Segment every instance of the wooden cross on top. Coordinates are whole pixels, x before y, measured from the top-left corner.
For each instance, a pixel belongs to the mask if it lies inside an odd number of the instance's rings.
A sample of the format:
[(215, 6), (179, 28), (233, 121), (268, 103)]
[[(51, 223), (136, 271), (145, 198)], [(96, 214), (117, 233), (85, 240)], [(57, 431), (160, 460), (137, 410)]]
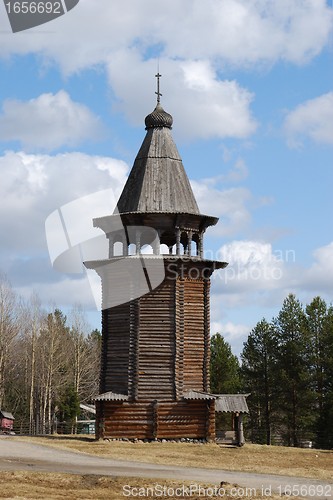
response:
[(157, 103), (160, 103), (160, 98), (162, 95), (160, 92), (160, 79), (162, 75), (158, 72), (155, 76), (157, 79), (157, 92), (154, 93), (157, 95)]

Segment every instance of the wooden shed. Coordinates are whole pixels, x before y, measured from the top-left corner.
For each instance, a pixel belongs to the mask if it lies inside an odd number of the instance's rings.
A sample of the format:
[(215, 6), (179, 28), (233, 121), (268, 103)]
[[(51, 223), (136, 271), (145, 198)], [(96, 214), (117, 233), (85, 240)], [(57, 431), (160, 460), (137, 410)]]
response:
[[(118, 203), (118, 209), (113, 214), (94, 220), (94, 226), (103, 229), (109, 242), (109, 258), (105, 260), (85, 262), (86, 267), (95, 270), (101, 278), (103, 303), (102, 318), (102, 357), (100, 383), (100, 394), (95, 397), (96, 409), (96, 438), (165, 439), (186, 438), (214, 440), (215, 436), (215, 396), (210, 395), (209, 359), (210, 355), (210, 278), (213, 271), (226, 267), (226, 263), (205, 259), (204, 254), (204, 234), (207, 228), (216, 224), (218, 218), (200, 213), (181, 159), (171, 134), (173, 117), (161, 107), (158, 90), (158, 101), (154, 111), (145, 118), (146, 134)], [(205, 393), (207, 397), (190, 397), (192, 391)], [(116, 245), (121, 246), (121, 255), (115, 251)], [(144, 253), (144, 246), (152, 252), (148, 255)], [(140, 273), (144, 278), (139, 287)]]
[(13, 432), (14, 418), (12, 414), (11, 413), (0, 410), (0, 432), (8, 434)]

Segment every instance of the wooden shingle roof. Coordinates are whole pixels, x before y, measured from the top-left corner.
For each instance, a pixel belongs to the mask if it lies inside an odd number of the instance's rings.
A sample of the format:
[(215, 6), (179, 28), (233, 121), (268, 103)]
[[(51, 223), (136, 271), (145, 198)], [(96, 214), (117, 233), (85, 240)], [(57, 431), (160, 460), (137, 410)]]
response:
[(227, 395), (217, 395), (215, 403), (215, 411), (220, 412), (246, 413), (250, 413), (247, 405), (246, 398), (249, 394), (229, 394)]
[(129, 399), (128, 395), (114, 393), (114, 392), (109, 391), (92, 398), (93, 401), (126, 401)]
[(246, 399), (250, 394), (212, 394), (193, 390), (189, 390), (183, 395), (184, 399), (197, 400), (205, 399), (208, 400), (215, 400), (215, 411), (219, 412), (236, 413), (249, 413), (247, 404)]
[(142, 213), (151, 213), (158, 212), (199, 214), (199, 210), (191, 187), (180, 156), (171, 134), (172, 116), (165, 112), (159, 102), (154, 110), (145, 120), (147, 132), (122, 193), (118, 202), (118, 209), (119, 213), (137, 212)]

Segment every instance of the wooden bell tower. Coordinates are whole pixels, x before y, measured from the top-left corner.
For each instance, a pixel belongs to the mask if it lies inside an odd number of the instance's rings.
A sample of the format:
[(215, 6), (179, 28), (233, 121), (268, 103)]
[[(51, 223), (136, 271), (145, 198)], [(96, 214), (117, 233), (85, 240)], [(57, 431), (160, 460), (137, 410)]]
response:
[[(98, 438), (158, 439), (190, 438), (211, 440), (215, 438), (215, 397), (209, 394), (210, 310), (210, 277), (214, 270), (226, 267), (226, 263), (206, 260), (203, 255), (203, 238), (206, 228), (217, 223), (217, 218), (200, 214), (195, 198), (171, 133), (173, 118), (161, 107), (158, 73), (157, 106), (145, 119), (146, 134), (118, 203), (118, 213), (94, 220), (94, 226), (102, 228), (109, 240), (109, 260), (85, 262), (86, 267), (96, 270), (102, 280), (103, 309), (102, 314), (102, 362), (100, 380), (100, 393), (96, 398), (96, 434)], [(137, 281), (145, 275), (144, 286), (138, 294)], [(152, 253), (143, 255), (143, 248), (148, 245)], [(121, 255), (115, 255), (115, 245), (122, 248)], [(133, 269), (138, 265), (142, 272), (140, 276)], [(121, 227), (115, 223), (116, 217), (121, 219)], [(112, 301), (111, 294), (119, 301)]]

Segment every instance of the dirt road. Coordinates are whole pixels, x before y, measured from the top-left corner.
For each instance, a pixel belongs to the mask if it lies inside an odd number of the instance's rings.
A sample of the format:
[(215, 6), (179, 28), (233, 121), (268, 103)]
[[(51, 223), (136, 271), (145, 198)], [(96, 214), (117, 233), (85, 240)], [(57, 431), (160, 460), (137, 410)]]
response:
[(267, 497), (272, 493), (284, 494), (293, 491), (295, 496), (302, 496), (333, 499), (333, 482), (321, 481), (312, 479), (263, 474), (236, 472), (213, 469), (205, 469), (151, 464), (121, 460), (116, 460), (93, 456), (83, 453), (60, 450), (47, 446), (21, 442), (14, 438), (0, 437), (0, 470), (4, 471), (21, 470), (78, 474), (94, 474), (112, 476), (170, 479), (182, 481), (189, 481), (219, 484), (223, 481), (243, 487), (255, 489), (258, 495), (265, 491)]

